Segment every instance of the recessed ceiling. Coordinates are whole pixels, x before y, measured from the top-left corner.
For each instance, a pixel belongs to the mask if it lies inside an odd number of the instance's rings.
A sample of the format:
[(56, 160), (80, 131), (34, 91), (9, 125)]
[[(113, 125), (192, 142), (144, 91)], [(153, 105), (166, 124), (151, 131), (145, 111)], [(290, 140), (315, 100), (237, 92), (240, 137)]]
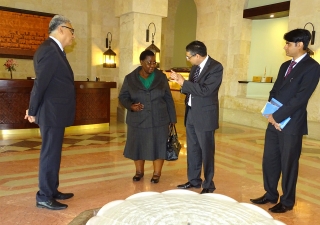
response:
[[(290, 2), (291, 1), (287, 1), (285, 2), (284, 2), (268, 5), (253, 8), (245, 9), (243, 12), (243, 18), (251, 19), (255, 20), (264, 19), (271, 19), (285, 17), (289, 16)], [(270, 17), (270, 15), (274, 15), (274, 17)]]

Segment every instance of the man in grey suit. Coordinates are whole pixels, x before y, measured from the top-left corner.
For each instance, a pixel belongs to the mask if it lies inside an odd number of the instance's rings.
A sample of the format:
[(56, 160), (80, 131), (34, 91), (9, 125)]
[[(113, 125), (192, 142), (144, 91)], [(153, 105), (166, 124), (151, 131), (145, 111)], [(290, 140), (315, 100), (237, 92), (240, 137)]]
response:
[(40, 45), (33, 58), (36, 77), (31, 94), (29, 105), (25, 118), (30, 122), (34, 122), (39, 125), (42, 139), (42, 143), (39, 164), (39, 190), (36, 195), (36, 206), (40, 208), (45, 208), (53, 210), (67, 209), (67, 205), (61, 203), (55, 200), (64, 200), (73, 197), (73, 193), (62, 193), (58, 191), (59, 181), (59, 173), (61, 158), (62, 146), (65, 128), (73, 124), (75, 116), (75, 99), (74, 76), (71, 68), (65, 55), (64, 47), (72, 45), (74, 37), (74, 30), (69, 19), (60, 15), (55, 15), (49, 23), (49, 38)]
[[(186, 94), (186, 100), (185, 123), (187, 135), (187, 168), (188, 182), (177, 186), (177, 187), (183, 189), (203, 187), (201, 194), (206, 193), (211, 193), (216, 189), (213, 181), (214, 171), (214, 159), (215, 149), (214, 132), (219, 126), (219, 108), (218, 93), (222, 80), (223, 66), (217, 61), (208, 56), (206, 46), (201, 41), (194, 41), (186, 46), (186, 59), (193, 65), (189, 75), (189, 80), (185, 80), (182, 75), (173, 71), (170, 76), (175, 81), (181, 86), (181, 92)], [(201, 171), (202, 165), (204, 170), (204, 180), (201, 179)]]

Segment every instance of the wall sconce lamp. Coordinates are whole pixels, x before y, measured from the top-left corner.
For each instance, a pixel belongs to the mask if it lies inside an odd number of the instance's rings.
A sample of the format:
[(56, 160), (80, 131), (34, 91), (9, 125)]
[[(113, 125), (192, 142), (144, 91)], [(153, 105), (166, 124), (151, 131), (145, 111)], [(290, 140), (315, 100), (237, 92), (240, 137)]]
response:
[(147, 46), (146, 50), (150, 50), (154, 52), (157, 64), (157, 67), (159, 67), (160, 61), (160, 49), (156, 46), (154, 44), (154, 38), (156, 31), (156, 27), (154, 23), (152, 22), (148, 25), (148, 29), (146, 31), (146, 42), (149, 42), (149, 28), (152, 23), (154, 27), (154, 33), (152, 33), (152, 43), (148, 48)]
[(304, 28), (304, 30), (307, 24), (311, 24), (313, 28), (313, 30), (311, 34), (311, 45), (315, 44), (314, 43), (315, 37), (314, 25), (310, 22), (309, 22), (305, 24)]
[[(108, 50), (103, 53), (104, 58), (103, 63), (103, 67), (106, 68), (116, 68), (115, 58), (116, 54), (111, 48), (112, 36), (113, 35), (109, 32), (107, 33), (106, 44), (106, 48), (108, 48)], [(109, 42), (108, 36), (110, 33), (110, 40)]]

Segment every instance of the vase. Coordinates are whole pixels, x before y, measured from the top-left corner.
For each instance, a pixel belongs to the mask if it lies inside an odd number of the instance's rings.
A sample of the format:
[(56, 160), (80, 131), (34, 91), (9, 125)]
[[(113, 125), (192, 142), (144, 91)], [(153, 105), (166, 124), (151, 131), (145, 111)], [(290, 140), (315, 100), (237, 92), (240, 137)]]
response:
[(12, 70), (10, 70), (10, 75), (12, 80)]

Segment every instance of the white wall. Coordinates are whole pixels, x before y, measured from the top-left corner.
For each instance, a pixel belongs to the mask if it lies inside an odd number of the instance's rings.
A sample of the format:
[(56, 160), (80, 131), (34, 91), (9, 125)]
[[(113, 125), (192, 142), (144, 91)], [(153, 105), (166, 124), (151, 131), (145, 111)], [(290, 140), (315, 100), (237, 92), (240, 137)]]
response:
[(252, 20), (252, 35), (249, 60), (248, 76), (248, 80), (252, 80), (252, 76), (263, 76), (266, 67), (266, 76), (271, 76), (275, 79), (277, 75), (280, 65), (285, 61), (289, 59), (285, 54), (284, 48), (285, 42), (283, 36), (288, 30), (288, 17), (276, 19), (258, 20)]
[[(275, 19), (257, 20), (253, 20), (252, 23), (251, 45), (250, 49), (249, 64), (247, 76), (247, 80), (250, 81), (252, 80), (253, 76), (264, 76), (273, 77), (273, 82), (275, 81), (278, 73), (279, 68), (282, 63), (290, 58), (285, 55), (284, 47), (285, 43), (283, 36), (288, 30), (288, 17), (284, 17), (282, 18)], [(255, 84), (248, 85), (247, 93), (247, 97), (263, 97), (268, 96), (270, 89), (262, 88), (262, 84), (258, 83), (253, 83)]]

